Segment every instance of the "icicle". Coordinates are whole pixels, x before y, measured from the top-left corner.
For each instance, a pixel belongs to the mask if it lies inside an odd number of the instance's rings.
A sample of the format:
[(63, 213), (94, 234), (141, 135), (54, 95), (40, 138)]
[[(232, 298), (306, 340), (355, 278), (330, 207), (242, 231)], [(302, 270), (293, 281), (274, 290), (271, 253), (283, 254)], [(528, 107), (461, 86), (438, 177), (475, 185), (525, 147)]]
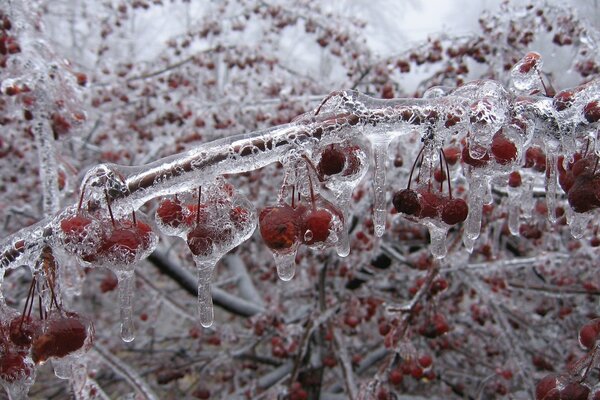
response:
[(523, 194), (523, 186), (524, 182), (522, 182), (520, 186), (514, 187), (508, 186), (508, 197), (507, 201), (508, 211), (508, 227), (511, 234), (516, 236), (519, 235), (520, 216), (521, 212), (521, 206)]
[(194, 261), (198, 270), (198, 314), (201, 325), (206, 328), (212, 326), (214, 319), (214, 314), (211, 290), (212, 275), (219, 257), (215, 259), (209, 258), (209, 259), (198, 257), (194, 257)]
[(345, 257), (349, 255), (350, 251), (349, 226), (349, 221), (351, 217), (349, 210), (354, 185), (351, 186), (345, 185), (343, 189), (341, 189), (337, 197), (337, 205), (343, 214), (342, 228), (339, 233), (338, 238), (338, 242), (336, 245), (336, 252), (341, 257)]
[(471, 180), (470, 194), (468, 200), (469, 211), (467, 219), (465, 222), (466, 225), (465, 230), (465, 236), (475, 241), (480, 235), (482, 220), (482, 209), (487, 189), (487, 183), (484, 178), (474, 177)]
[(555, 154), (547, 145), (546, 149), (547, 159), (546, 157), (547, 172), (545, 182), (546, 200), (548, 216), (549, 221), (554, 224), (557, 220), (556, 215), (556, 200), (558, 188), (557, 183), (557, 159)]
[(49, 216), (53, 215), (60, 210), (60, 199), (58, 187), (58, 170), (55, 149), (52, 141), (50, 128), (44, 119), (48, 118), (42, 115), (40, 120), (35, 125), (33, 130), (37, 148), (39, 163), (39, 170), (40, 180), (42, 184), (43, 206), (44, 215)]
[(430, 237), (430, 250), (432, 254), (436, 259), (440, 259), (446, 256), (447, 252), (446, 240), (448, 229), (446, 226), (436, 225), (438, 224), (428, 224), (428, 226)]
[(591, 219), (590, 213), (577, 213), (568, 207), (567, 212), (567, 216), (568, 222), (573, 238), (578, 239), (582, 238), (586, 230), (588, 224)]
[(73, 361), (71, 357), (65, 357), (61, 358), (53, 358), (51, 360), (55, 376), (60, 379), (70, 379), (72, 376), (72, 361)]
[(131, 271), (115, 271), (118, 281), (118, 289), (121, 325), (121, 337), (123, 341), (130, 342), (134, 340), (134, 329), (132, 315), (132, 302), (135, 286), (135, 275), (133, 270)]
[(476, 239), (473, 239), (468, 236), (467, 234), (463, 235), (463, 243), (467, 252), (470, 253), (472, 253), (474, 248), (474, 246)]
[(375, 234), (378, 238), (384, 235), (387, 215), (386, 198), (386, 177), (387, 151), (389, 143), (389, 140), (385, 139), (386, 140), (376, 141), (373, 143), (374, 159), (374, 177), (373, 181), (374, 199), (374, 212), (373, 219)]
[(289, 253), (280, 253), (274, 252), (273, 254), (275, 261), (279, 278), (284, 281), (289, 281), (294, 277), (295, 273), (295, 261), (296, 251)]

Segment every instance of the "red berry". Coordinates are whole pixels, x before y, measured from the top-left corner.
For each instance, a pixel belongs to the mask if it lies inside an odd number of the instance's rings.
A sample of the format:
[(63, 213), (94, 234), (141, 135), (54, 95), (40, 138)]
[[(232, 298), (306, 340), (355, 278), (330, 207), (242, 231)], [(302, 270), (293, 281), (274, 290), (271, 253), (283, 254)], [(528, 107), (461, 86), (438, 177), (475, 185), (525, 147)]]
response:
[(420, 209), (419, 218), (438, 218), (440, 212), (443, 208), (446, 199), (435, 193), (427, 191), (421, 191), (419, 199), (420, 201)]
[(328, 175), (326, 176), (335, 175), (341, 173), (343, 170), (346, 162), (346, 158), (344, 152), (337, 145), (331, 144), (322, 152), (320, 161), (317, 166), (318, 171), (323, 175)]
[(425, 337), (430, 338), (435, 338), (447, 333), (450, 329), (446, 319), (442, 314), (436, 313), (422, 325), (419, 329), (419, 334)]
[(418, 360), (419, 365), (423, 368), (426, 369), (430, 367), (432, 365), (433, 361), (432, 357), (429, 355), (422, 355)]
[(403, 375), (401, 371), (397, 369), (393, 369), (389, 374), (388, 378), (390, 383), (394, 385), (399, 385), (402, 383), (403, 379)]
[(76, 313), (66, 316), (60, 316), (48, 319), (45, 333), (34, 340), (32, 348), (32, 358), (35, 363), (42, 363), (52, 357), (61, 358), (82, 348), (87, 337), (87, 327)]
[(536, 395), (536, 400), (560, 400), (560, 393), (557, 387), (558, 383), (557, 377), (553, 374), (548, 375), (538, 382), (535, 393)]
[(6, 382), (12, 383), (28, 377), (33, 373), (33, 366), (26, 362), (26, 352), (22, 351), (18, 351), (11, 349), (6, 349), (6, 350), (0, 359), (0, 379)]
[(164, 200), (159, 206), (156, 212), (156, 214), (159, 219), (163, 224), (171, 227), (176, 228), (180, 226), (184, 219), (183, 214), (183, 209), (179, 201), (175, 200)]
[(149, 246), (151, 241), (151, 229), (149, 225), (138, 220), (135, 226), (131, 221), (119, 222), (117, 227), (112, 230), (100, 247), (99, 252), (102, 258), (108, 261), (121, 264), (130, 264), (136, 261), (138, 254)]
[(444, 222), (449, 225), (454, 225), (461, 222), (465, 221), (468, 215), (468, 204), (462, 199), (454, 198), (447, 201), (442, 209), (442, 213), (441, 217)]
[(574, 92), (571, 90), (566, 90), (559, 92), (554, 96), (553, 103), (554, 108), (558, 111), (562, 111), (566, 109), (571, 107), (574, 101)]
[(519, 66), (518, 71), (523, 74), (526, 74), (530, 72), (532, 68), (536, 67), (541, 59), (541, 55), (539, 53), (533, 52), (528, 52), (523, 58)]
[(590, 123), (594, 123), (600, 120), (600, 104), (598, 100), (595, 100), (590, 102), (585, 105), (583, 111), (585, 119)]
[(312, 210), (303, 218), (302, 239), (305, 244), (310, 245), (317, 243), (325, 242), (329, 236), (332, 222), (332, 217), (331, 213), (324, 209), (319, 209), (317, 210)]
[(259, 217), (260, 232), (266, 245), (273, 250), (283, 250), (290, 249), (294, 244), (298, 242), (300, 232), (297, 212), (290, 205), (282, 205), (280, 206), (268, 207), (262, 210)]
[(411, 189), (404, 189), (394, 194), (393, 199), (393, 204), (396, 210), (405, 214), (410, 215), (415, 215), (420, 213), (421, 209), (419, 198), (417, 192)]
[(31, 345), (33, 338), (39, 334), (41, 329), (40, 321), (31, 317), (16, 316), (10, 323), (9, 328), (9, 335), (11, 342), (18, 346), (26, 347)]
[(598, 207), (600, 207), (600, 200), (598, 196), (600, 188), (600, 178), (595, 178), (589, 175), (580, 175), (575, 179), (573, 184), (568, 193), (568, 201), (570, 205), (575, 212), (582, 213), (589, 211)]
[(60, 225), (61, 229), (66, 236), (65, 241), (68, 243), (77, 243), (81, 242), (84, 238), (88, 224), (89, 226), (92, 220), (88, 218), (78, 214), (77, 215), (70, 217), (64, 219), (60, 221)]
[(210, 256), (213, 252), (213, 245), (219, 245), (227, 241), (230, 233), (228, 229), (223, 230), (207, 224), (198, 224), (193, 230), (188, 233), (187, 240), (188, 245), (193, 254), (197, 256)]
[(509, 174), (508, 183), (509, 187), (515, 188), (521, 186), (522, 182), (521, 174), (517, 171), (514, 171)]
[(464, 163), (471, 166), (476, 168), (486, 166), (490, 159), (490, 155), (486, 152), (481, 158), (477, 159), (473, 158), (470, 154), (469, 146), (467, 143), (462, 150), (461, 157)]
[(492, 140), (491, 151), (496, 161), (497, 162), (502, 165), (505, 165), (517, 159), (517, 148), (515, 144), (505, 137), (501, 130), (494, 135)]
[(560, 391), (560, 400), (587, 400), (590, 392), (590, 388), (581, 383), (575, 382), (568, 382)]
[(579, 331), (579, 341), (582, 347), (589, 349), (592, 349), (596, 343), (598, 336), (600, 333), (600, 319), (595, 319), (583, 325)]

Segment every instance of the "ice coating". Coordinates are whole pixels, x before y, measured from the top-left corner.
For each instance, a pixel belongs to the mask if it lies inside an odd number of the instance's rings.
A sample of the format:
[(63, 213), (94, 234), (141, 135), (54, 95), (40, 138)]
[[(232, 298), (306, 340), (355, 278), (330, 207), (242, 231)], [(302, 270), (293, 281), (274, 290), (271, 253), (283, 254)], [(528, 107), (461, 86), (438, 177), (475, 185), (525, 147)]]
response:
[(373, 219), (376, 237), (380, 237), (384, 235), (387, 216), (386, 195), (386, 170), (388, 154), (387, 150), (388, 150), (389, 141), (385, 140), (381, 141), (376, 140), (373, 142), (374, 164), (374, 177), (373, 181), (374, 203), (374, 212)]
[(166, 234), (180, 237), (186, 241), (192, 253), (198, 273), (198, 311), (200, 322), (205, 328), (212, 325), (214, 317), (210, 287), (215, 266), (221, 257), (251, 236), (256, 227), (256, 211), (253, 205), (231, 185), (221, 178), (209, 184), (190, 192), (180, 193), (176, 197), (164, 199), (157, 211), (155, 217), (159, 228)]

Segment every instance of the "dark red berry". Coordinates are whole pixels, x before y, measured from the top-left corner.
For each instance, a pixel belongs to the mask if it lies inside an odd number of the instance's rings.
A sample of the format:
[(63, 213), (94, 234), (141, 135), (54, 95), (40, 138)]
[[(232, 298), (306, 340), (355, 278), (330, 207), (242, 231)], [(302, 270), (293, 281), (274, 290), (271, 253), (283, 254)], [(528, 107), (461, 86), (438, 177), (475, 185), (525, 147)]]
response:
[(323, 175), (328, 175), (326, 176), (335, 175), (341, 173), (343, 170), (346, 162), (346, 158), (344, 153), (338, 146), (331, 144), (322, 152), (320, 161), (317, 166), (318, 171)]
[(295, 209), (288, 205), (280, 205), (282, 206), (267, 207), (260, 212), (259, 221), (261, 235), (267, 246), (274, 250), (281, 250), (290, 249), (298, 241), (300, 233), (298, 215)]
[(180, 226), (184, 219), (183, 214), (183, 208), (179, 201), (175, 200), (164, 200), (159, 206), (156, 212), (156, 214), (159, 219), (163, 224), (171, 227), (176, 228)]
[(491, 151), (495, 159), (499, 164), (504, 165), (516, 160), (517, 156), (517, 148), (515, 144), (505, 137), (501, 130), (495, 134), (493, 138), (491, 147)]
[(514, 188), (520, 187), (522, 183), (522, 180), (521, 175), (518, 171), (514, 171), (509, 174), (508, 182), (508, 186)]
[(421, 210), (421, 206), (417, 192), (411, 189), (403, 189), (394, 194), (393, 199), (393, 204), (396, 210), (405, 214), (410, 215), (415, 215), (419, 214)]
[(587, 175), (581, 175), (575, 178), (573, 185), (568, 192), (568, 202), (574, 211), (580, 213), (584, 213), (594, 209), (600, 207), (600, 200), (598, 196), (598, 191), (600, 188), (600, 179)]
[(541, 58), (540, 54), (535, 52), (528, 52), (522, 60), (518, 69), (520, 73), (525, 74), (529, 73), (533, 68), (537, 66)]
[(558, 385), (558, 381), (556, 375), (552, 374), (548, 375), (538, 382), (535, 393), (536, 397), (536, 400), (560, 400), (560, 393), (557, 387)]
[(583, 111), (585, 119), (590, 123), (594, 123), (600, 120), (600, 102), (597, 100), (595, 100), (590, 102), (585, 105)]
[(61, 358), (82, 348), (87, 337), (87, 328), (80, 317), (76, 314), (72, 314), (65, 316), (58, 316), (48, 320), (45, 333), (36, 338), (33, 343), (31, 352), (34, 363), (42, 363), (52, 357)]
[(466, 202), (462, 199), (454, 198), (447, 201), (443, 207), (441, 217), (444, 222), (449, 225), (454, 225), (461, 222), (465, 221), (468, 215), (468, 206)]
[(324, 209), (320, 209), (316, 210), (310, 210), (303, 218), (303, 226), (302, 233), (303, 231), (302, 239), (305, 244), (310, 245), (317, 243), (325, 242), (329, 236), (332, 223), (332, 217), (331, 213)]

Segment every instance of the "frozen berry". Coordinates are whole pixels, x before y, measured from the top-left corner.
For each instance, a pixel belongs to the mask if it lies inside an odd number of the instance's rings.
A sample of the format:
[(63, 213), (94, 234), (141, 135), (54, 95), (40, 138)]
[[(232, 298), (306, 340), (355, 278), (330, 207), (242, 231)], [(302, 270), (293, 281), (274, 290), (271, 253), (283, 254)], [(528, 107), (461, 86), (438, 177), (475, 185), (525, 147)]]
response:
[(594, 123), (600, 120), (600, 103), (597, 99), (588, 103), (584, 106), (583, 113), (586, 120), (590, 123)]
[(259, 218), (260, 232), (263, 239), (268, 247), (274, 250), (283, 250), (290, 249), (294, 244), (298, 242), (300, 231), (297, 211), (288, 205), (280, 205), (282, 206), (267, 207), (260, 212)]
[(560, 393), (558, 387), (557, 389), (558, 383), (557, 377), (553, 374), (552, 374), (545, 377), (537, 383), (535, 392), (536, 400), (560, 400)]
[(520, 187), (522, 183), (522, 179), (521, 175), (518, 171), (514, 171), (509, 174), (508, 181), (508, 186), (514, 188)]
[(393, 204), (396, 210), (405, 214), (410, 215), (415, 215), (420, 213), (421, 209), (419, 198), (417, 192), (411, 189), (403, 189), (394, 194), (393, 199)]
[(303, 235), (302, 239), (305, 244), (310, 245), (317, 243), (325, 242), (329, 236), (332, 223), (332, 217), (331, 213), (324, 209), (310, 210), (303, 218)]
[(77, 314), (69, 314), (71, 315), (53, 317), (47, 321), (46, 329), (44, 334), (39, 336), (34, 340), (32, 348), (32, 358), (35, 363), (42, 363), (52, 357), (61, 358), (82, 348), (87, 337), (88, 329)]
[(164, 200), (159, 206), (156, 212), (156, 214), (161, 223), (168, 226), (175, 228), (180, 226), (184, 219), (183, 214), (183, 210), (182, 206), (179, 201), (175, 200)]
[(339, 174), (343, 171), (346, 162), (346, 158), (342, 150), (337, 146), (331, 144), (322, 152), (320, 161), (317, 166), (318, 171), (322, 174), (327, 176)]
[(465, 221), (468, 215), (468, 204), (462, 199), (454, 198), (447, 201), (443, 207), (441, 217), (444, 222), (449, 225), (454, 225), (461, 222)]
[(495, 134), (493, 138), (491, 147), (491, 151), (495, 159), (499, 164), (504, 165), (516, 160), (517, 156), (517, 148), (515, 144), (505, 137), (501, 130)]

